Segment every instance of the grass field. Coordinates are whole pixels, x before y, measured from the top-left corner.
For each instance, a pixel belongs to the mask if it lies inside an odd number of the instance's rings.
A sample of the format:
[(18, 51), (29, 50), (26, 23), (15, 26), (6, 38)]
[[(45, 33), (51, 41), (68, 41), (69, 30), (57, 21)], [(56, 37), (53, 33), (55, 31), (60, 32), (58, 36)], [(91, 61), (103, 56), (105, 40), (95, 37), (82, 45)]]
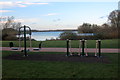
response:
[[(38, 61), (22, 60), (11, 60), (3, 59), (3, 66), (3, 78), (117, 78), (118, 76), (118, 54), (114, 53), (110, 53), (105, 54), (104, 52), (103, 56), (105, 56), (109, 58), (110, 61), (111, 59), (111, 63), (107, 64), (103, 63), (91, 63), (75, 62), (63, 62), (53, 61), (55, 62), (47, 61)], [(20, 52), (10, 51), (3, 51), (3, 57), (7, 56), (8, 55), (16, 54), (20, 54)], [(35, 52), (31, 52), (28, 54), (48, 54), (45, 52), (40, 52), (42, 53)], [(49, 52), (49, 54), (58, 54), (55, 52)], [(62, 53), (60, 54), (64, 54), (66, 53)]]
[[(43, 41), (42, 47), (66, 47), (66, 41)], [(120, 47), (118, 47), (118, 40), (120, 39), (113, 39), (109, 40), (102, 40), (102, 44), (101, 47), (103, 48), (120, 48)], [(15, 47), (18, 47), (19, 46), (18, 42), (19, 43), (18, 41), (2, 41), (2, 46), (5, 47), (9, 47), (9, 42), (13, 42)], [(95, 48), (96, 44), (96, 41), (94, 40), (88, 40), (87, 43), (87, 47), (90, 48)], [(78, 40), (75, 40), (71, 41), (71, 43), (73, 48), (78, 48), (79, 46), (79, 41)], [(32, 47), (38, 47), (40, 42), (41, 41), (32, 41)], [(29, 46), (29, 40), (27, 43), (27, 46)], [(22, 47), (23, 46), (23, 42), (21, 42)]]

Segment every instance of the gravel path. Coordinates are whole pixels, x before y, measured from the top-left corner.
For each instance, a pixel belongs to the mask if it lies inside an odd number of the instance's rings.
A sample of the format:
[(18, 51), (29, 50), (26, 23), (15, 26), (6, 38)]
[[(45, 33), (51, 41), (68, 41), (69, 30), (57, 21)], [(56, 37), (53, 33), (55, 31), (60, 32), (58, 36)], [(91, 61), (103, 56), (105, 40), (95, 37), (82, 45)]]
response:
[[(31, 50), (29, 51), (36, 52), (65, 52), (68, 50), (65, 48), (42, 48), (39, 50), (32, 50), (36, 48), (30, 48), (32, 49), (28, 48), (26, 48)], [(103, 53), (119, 53), (120, 49), (108, 48), (102, 48), (101, 51)], [(0, 47), (0, 51), (4, 50), (5, 51), (20, 51), (24, 48), (22, 48), (19, 50), (12, 50), (12, 48), (6, 47)], [(71, 48), (70, 51), (73, 52), (80, 52), (81, 50), (81, 48)], [(96, 49), (94, 48), (87, 48), (87, 51), (85, 48), (85, 52), (88, 51), (86, 52), (91, 52), (91, 53), (96, 51)], [(15, 46), (14, 48), (16, 48)]]

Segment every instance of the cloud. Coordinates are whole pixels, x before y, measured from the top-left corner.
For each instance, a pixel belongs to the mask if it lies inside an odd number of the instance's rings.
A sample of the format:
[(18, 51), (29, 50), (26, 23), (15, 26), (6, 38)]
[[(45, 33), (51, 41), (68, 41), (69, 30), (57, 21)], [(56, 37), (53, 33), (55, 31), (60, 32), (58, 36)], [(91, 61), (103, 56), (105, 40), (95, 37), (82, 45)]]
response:
[[(7, 18), (9, 17), (6, 16), (2, 16), (4, 17), (0, 17), (2, 20), (1, 19), (0, 23), (6, 23), (7, 22)], [(22, 19), (16, 19), (12, 22), (24, 22), (24, 20)]]
[(0, 4), (2, 8), (6, 8), (17, 7), (27, 7), (25, 5), (17, 3), (18, 2), (0, 2)]
[(15, 3), (25, 5), (44, 5), (49, 3), (47, 3), (35, 2), (26, 2), (18, 1)]
[(4, 2), (0, 2), (0, 7), (5, 8), (20, 7), (27, 7), (29, 5), (45, 5), (49, 3), (36, 2), (28, 2), (18, 1), (14, 2), (10, 1), (2, 1)]
[(54, 16), (59, 14), (57, 13), (49, 13), (46, 15), (43, 16)]
[[(38, 18), (25, 18), (23, 19), (14, 19), (13, 23), (14, 22), (21, 22), (23, 24), (29, 24), (27, 23), (31, 24), (30, 23), (33, 25), (34, 23), (34, 25), (40, 21), (42, 20)], [(6, 23), (7, 21), (7, 19), (5, 19), (9, 17), (5, 16), (2, 16), (4, 17), (0, 17), (2, 20), (1, 19), (0, 23)]]
[(26, 19), (17, 19), (13, 20), (16, 22), (27, 23), (34, 23), (40, 21), (40, 19), (36, 18), (28, 18)]
[(107, 18), (108, 18), (108, 15), (103, 16), (99, 17), (100, 19)]
[[(118, 2), (118, 0), (20, 0), (23, 1), (25, 1), (34, 2), (32, 1), (37, 2)], [(15, 0), (13, 1), (17, 1), (19, 0)]]
[(0, 13), (10, 12), (14, 12), (11, 10), (0, 10)]

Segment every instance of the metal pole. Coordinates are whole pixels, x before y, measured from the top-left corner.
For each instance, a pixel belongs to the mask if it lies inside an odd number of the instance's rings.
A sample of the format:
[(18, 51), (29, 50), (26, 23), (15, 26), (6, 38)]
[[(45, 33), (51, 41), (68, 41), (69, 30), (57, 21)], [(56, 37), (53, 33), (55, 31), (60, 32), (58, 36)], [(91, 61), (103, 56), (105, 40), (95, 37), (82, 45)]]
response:
[(30, 37), (30, 50), (32, 50), (31, 38), (31, 34)]
[(81, 40), (79, 40), (79, 54), (78, 55), (82, 54), (81, 53)]
[(98, 40), (98, 45), (99, 51), (98, 49), (99, 55), (100, 58), (101, 56), (101, 40)]
[(85, 40), (85, 44), (86, 56), (88, 56), (87, 51), (87, 40)]
[(84, 56), (84, 51), (85, 43), (84, 45), (85, 41), (83, 38), (82, 43), (82, 56)]
[(19, 50), (21, 50), (20, 38), (21, 32), (20, 31), (20, 27), (19, 29), (19, 35), (18, 33), (19, 37)]
[(67, 38), (67, 56), (69, 56), (69, 40)]
[(97, 52), (98, 44), (98, 40), (96, 40), (96, 47), (95, 52), (95, 56), (97, 56)]
[(71, 44), (71, 40), (69, 40), (69, 51), (71, 56), (72, 54), (71, 47), (72, 49)]
[(30, 50), (32, 50), (32, 45), (31, 40), (31, 36), (32, 32), (31, 34), (31, 28), (27, 26), (25, 27), (29, 29), (30, 40), (29, 38), (30, 42)]
[(42, 42), (39, 43), (39, 48), (43, 47), (42, 46)]
[(24, 52), (25, 56), (27, 56), (26, 45), (26, 26), (24, 24)]
[(19, 50), (21, 50), (20, 39), (20, 33), (19, 36)]

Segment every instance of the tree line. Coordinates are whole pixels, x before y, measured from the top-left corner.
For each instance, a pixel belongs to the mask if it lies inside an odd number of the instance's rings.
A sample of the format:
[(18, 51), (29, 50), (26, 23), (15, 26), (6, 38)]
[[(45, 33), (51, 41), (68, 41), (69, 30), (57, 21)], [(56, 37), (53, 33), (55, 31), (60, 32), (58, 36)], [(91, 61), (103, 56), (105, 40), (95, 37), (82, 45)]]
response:
[(119, 10), (115, 10), (111, 12), (108, 17), (108, 23), (105, 23), (101, 25), (86, 23), (84, 23), (78, 27), (78, 34), (83, 33), (92, 33), (95, 35), (87, 36), (81, 35), (83, 36), (77, 35), (77, 33), (71, 32), (64, 32), (60, 34), (60, 39), (64, 40), (67, 39), (74, 39), (72, 40), (80, 39), (84, 39), (82, 38), (87, 39), (116, 39), (120, 38), (119, 36), (120, 24), (120, 11)]

